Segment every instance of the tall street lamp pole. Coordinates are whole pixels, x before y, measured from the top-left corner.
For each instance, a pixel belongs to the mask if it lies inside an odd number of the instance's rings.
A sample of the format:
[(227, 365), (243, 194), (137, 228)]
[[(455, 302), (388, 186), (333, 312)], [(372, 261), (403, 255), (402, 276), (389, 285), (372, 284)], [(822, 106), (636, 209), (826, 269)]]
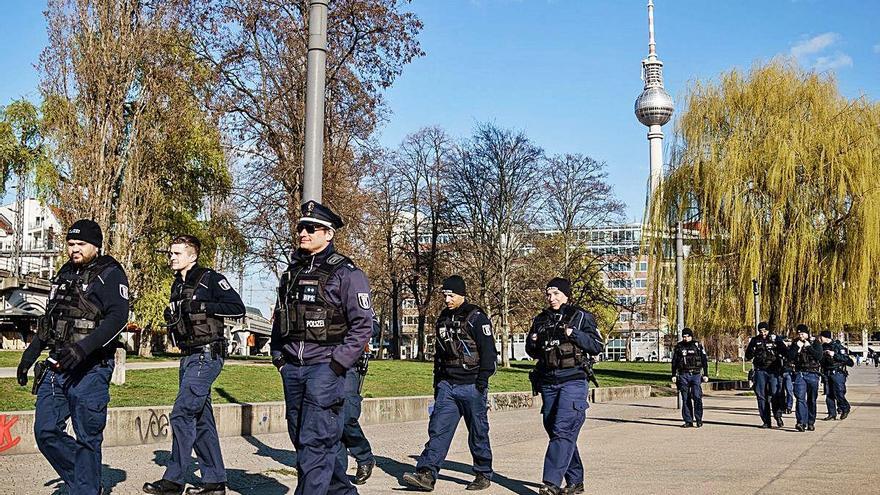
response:
[(328, 0), (310, 0), (309, 5), (307, 71), (304, 159), (303, 180), (303, 202), (311, 200), (322, 202), (322, 180), (325, 85), (326, 71), (327, 31)]

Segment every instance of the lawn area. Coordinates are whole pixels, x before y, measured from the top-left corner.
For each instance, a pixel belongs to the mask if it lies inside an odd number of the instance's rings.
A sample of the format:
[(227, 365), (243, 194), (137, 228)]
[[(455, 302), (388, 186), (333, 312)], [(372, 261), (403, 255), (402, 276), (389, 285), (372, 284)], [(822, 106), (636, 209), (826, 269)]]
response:
[[(227, 366), (215, 383), (212, 396), (215, 403), (283, 401), (280, 378), (275, 368), (268, 364), (253, 366)], [(365, 397), (431, 395), (433, 365), (429, 363), (402, 361), (371, 361), (363, 392)], [(173, 404), (177, 391), (177, 369), (136, 370), (127, 372), (127, 383), (122, 386), (111, 386), (111, 407)], [(669, 363), (642, 363), (604, 362), (596, 365), (596, 373), (601, 387), (636, 384), (669, 385)], [(528, 372), (534, 364), (526, 362), (515, 362), (511, 368), (499, 370), (490, 380), (490, 392), (529, 391)], [(30, 385), (26, 388), (20, 387), (11, 379), (0, 379), (0, 411), (26, 410), (33, 409), (35, 399), (30, 393)], [(733, 380), (746, 379), (740, 364), (722, 363), (718, 379), (714, 375), (714, 365), (710, 365), (711, 380)]]
[[(0, 350), (0, 368), (7, 367), (17, 367), (21, 359), (23, 351), (9, 350)], [(134, 355), (128, 355), (125, 360), (135, 362), (143, 362), (169, 360), (176, 360), (180, 358), (180, 354), (165, 353), (154, 355), (150, 357), (142, 357)], [(237, 360), (271, 361), (270, 356), (233, 356), (228, 359)], [(43, 352), (43, 360), (48, 354)]]

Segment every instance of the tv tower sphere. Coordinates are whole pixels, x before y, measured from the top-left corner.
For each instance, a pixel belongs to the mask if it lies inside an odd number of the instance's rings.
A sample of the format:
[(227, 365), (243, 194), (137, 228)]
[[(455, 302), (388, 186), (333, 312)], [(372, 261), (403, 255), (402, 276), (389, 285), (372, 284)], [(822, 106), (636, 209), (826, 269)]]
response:
[(640, 122), (645, 126), (660, 125), (664, 125), (671, 119), (674, 108), (673, 100), (663, 87), (657, 86), (646, 88), (640, 95), (635, 102), (635, 114)]

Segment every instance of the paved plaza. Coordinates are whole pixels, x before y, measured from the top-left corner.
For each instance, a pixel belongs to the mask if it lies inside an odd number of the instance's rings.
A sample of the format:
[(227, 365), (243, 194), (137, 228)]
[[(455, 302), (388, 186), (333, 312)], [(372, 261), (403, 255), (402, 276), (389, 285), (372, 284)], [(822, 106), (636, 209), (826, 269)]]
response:
[[(877, 492), (877, 461), (880, 457), (880, 370), (865, 365), (851, 369), (849, 395), (854, 410), (845, 421), (817, 422), (816, 432), (795, 433), (793, 416), (786, 416), (784, 429), (761, 430), (754, 397), (732, 392), (716, 392), (706, 397), (705, 427), (701, 429), (681, 429), (675, 396), (591, 405), (579, 443), (587, 470), (587, 494), (759, 494), (834, 493), (838, 495)], [(483, 494), (534, 494), (539, 486), (543, 454), (547, 443), (537, 409), (492, 413), (490, 421), (495, 474), (494, 485)], [(286, 434), (221, 439), (229, 476), (230, 493), (278, 495), (292, 493), (295, 485), (294, 454)], [(358, 490), (363, 494), (392, 494), (407, 490), (397, 482), (404, 471), (412, 470), (427, 435), (426, 421), (366, 426), (379, 462), (370, 481)], [(115, 494), (138, 494), (142, 483), (160, 478), (170, 445), (106, 448), (104, 452), (104, 483)], [(0, 456), (0, 494), (64, 493), (54, 472), (40, 455)], [(461, 424), (434, 493), (441, 494), (463, 494), (465, 484), (472, 479), (465, 427)], [(822, 396), (818, 404), (820, 418), (826, 414)]]

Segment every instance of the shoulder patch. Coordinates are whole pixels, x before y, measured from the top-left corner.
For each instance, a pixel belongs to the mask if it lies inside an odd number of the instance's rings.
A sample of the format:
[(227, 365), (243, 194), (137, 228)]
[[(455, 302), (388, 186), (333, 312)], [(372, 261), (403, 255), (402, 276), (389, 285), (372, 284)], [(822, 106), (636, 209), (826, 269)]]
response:
[(370, 300), (369, 293), (357, 293), (358, 304), (362, 309), (366, 310), (370, 309)]
[(336, 265), (340, 263), (346, 259), (346, 257), (340, 254), (336, 253), (335, 253), (328, 257), (327, 262), (327, 263), (332, 265)]
[(492, 335), (491, 326), (490, 324), (486, 324), (482, 325), (482, 331), (485, 336), (490, 336)]
[(226, 291), (231, 289), (231, 286), (228, 281), (224, 278), (222, 278), (219, 282), (218, 284), (222, 290)]
[(129, 299), (129, 295), (128, 288), (126, 285), (120, 284), (119, 287), (120, 296), (124, 299), (127, 300)]

